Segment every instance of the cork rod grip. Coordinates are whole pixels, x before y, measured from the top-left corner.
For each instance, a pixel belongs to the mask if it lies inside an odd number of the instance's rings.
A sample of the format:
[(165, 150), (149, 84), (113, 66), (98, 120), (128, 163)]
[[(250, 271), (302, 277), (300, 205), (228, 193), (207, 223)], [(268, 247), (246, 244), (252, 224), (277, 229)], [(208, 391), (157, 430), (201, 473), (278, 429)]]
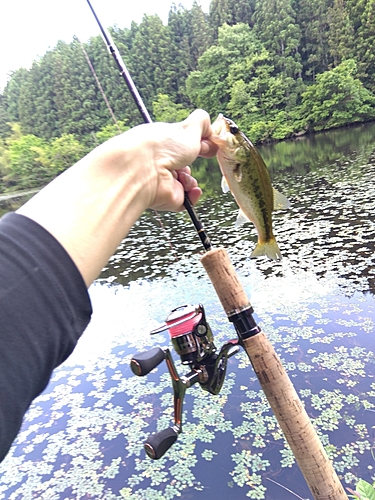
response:
[(229, 316), (249, 306), (249, 300), (225, 249), (223, 248), (217, 248), (205, 253), (200, 259), (214, 287), (225, 312)]
[[(278, 422), (302, 472), (313, 496), (314, 500), (347, 500), (348, 498), (309, 418), (289, 377), (272, 345), (264, 333), (261, 332), (243, 341), (243, 346), (246, 351), (263, 390)], [(216, 291), (220, 301), (226, 313), (230, 316), (241, 311), (250, 305), (243, 287), (238, 278), (225, 249), (220, 248), (209, 251), (201, 257), (201, 261)]]

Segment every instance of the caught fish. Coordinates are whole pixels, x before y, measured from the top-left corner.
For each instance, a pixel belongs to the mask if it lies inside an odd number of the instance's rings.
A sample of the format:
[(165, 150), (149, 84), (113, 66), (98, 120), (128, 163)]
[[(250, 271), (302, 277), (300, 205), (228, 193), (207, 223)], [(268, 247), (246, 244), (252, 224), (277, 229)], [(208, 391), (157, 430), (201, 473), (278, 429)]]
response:
[(239, 129), (233, 121), (220, 114), (212, 125), (213, 134), (210, 139), (219, 146), (217, 157), (223, 177), (222, 182), (222, 188), (224, 193), (231, 191), (240, 209), (237, 217), (236, 228), (249, 220), (254, 223), (258, 233), (258, 242), (250, 258), (266, 255), (269, 259), (280, 260), (282, 256), (274, 236), (272, 226), (272, 214), (273, 210), (289, 208), (289, 202), (287, 198), (272, 187), (268, 170), (260, 154), (250, 141)]

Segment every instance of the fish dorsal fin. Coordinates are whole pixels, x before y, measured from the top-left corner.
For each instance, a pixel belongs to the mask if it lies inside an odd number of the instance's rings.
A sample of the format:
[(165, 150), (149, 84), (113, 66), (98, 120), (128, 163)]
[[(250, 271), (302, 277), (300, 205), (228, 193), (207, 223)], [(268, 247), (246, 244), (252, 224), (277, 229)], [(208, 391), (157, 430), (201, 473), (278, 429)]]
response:
[(221, 186), (223, 193), (228, 193), (230, 190), (229, 186), (225, 177), (223, 175), (221, 182)]
[(290, 203), (288, 199), (274, 188), (273, 189), (273, 193), (274, 203), (273, 210), (275, 210), (286, 209), (290, 207)]
[(236, 228), (240, 227), (242, 225), (247, 222), (249, 222), (249, 220), (248, 218), (241, 209), (240, 209), (238, 213), (237, 218), (235, 225)]

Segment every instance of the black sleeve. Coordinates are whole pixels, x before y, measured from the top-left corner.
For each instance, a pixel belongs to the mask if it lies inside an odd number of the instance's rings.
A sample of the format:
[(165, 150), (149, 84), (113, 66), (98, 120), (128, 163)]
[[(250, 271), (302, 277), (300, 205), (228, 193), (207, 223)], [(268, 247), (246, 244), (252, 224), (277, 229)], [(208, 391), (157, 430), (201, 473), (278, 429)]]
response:
[(92, 311), (90, 301), (84, 281), (75, 264), (65, 250), (51, 234), (35, 222), (19, 214), (8, 213), (0, 221), (0, 462), (8, 451), (20, 428), (23, 417), (32, 400), (42, 392), (48, 383), (53, 369), (63, 362), (72, 352), (77, 342), (90, 320)]

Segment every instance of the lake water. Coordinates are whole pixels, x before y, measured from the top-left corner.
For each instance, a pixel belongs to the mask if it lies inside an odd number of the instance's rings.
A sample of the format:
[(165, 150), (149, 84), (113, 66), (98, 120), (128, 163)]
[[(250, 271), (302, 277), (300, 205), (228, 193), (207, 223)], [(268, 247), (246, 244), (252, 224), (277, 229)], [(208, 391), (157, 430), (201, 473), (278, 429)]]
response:
[[(169, 345), (167, 333), (150, 337), (149, 332), (163, 321), (172, 309), (183, 304), (204, 304), (217, 346), (236, 336), (200, 263), (201, 245), (187, 215), (147, 213), (139, 220), (90, 291), (94, 309), (93, 319), (72, 356), (55, 373), (49, 386), (30, 408), (18, 439), (0, 469), (0, 498), (13, 500), (106, 499), (230, 499), (247, 498), (273, 500), (313, 499), (271, 412), (244, 352), (230, 358), (226, 380), (219, 395), (213, 396), (194, 386), (185, 397), (182, 435), (162, 459), (153, 462), (144, 454), (143, 443), (149, 434), (172, 425), (171, 381), (164, 363), (146, 377), (134, 377), (128, 365), (133, 354), (157, 346)], [(233, 227), (237, 210), (231, 195), (220, 194), (220, 175), (217, 165), (207, 174), (206, 198), (196, 207), (215, 246), (225, 246), (254, 307), (257, 319), (277, 350), (345, 486), (354, 488), (357, 478), (375, 481), (375, 181), (375, 123), (275, 144), (260, 149), (271, 172), (274, 185), (290, 199), (291, 210), (274, 213), (275, 234), (284, 257), (280, 263), (248, 259), (257, 238), (251, 223), (235, 231)], [(187, 372), (173, 355), (181, 375)]]

